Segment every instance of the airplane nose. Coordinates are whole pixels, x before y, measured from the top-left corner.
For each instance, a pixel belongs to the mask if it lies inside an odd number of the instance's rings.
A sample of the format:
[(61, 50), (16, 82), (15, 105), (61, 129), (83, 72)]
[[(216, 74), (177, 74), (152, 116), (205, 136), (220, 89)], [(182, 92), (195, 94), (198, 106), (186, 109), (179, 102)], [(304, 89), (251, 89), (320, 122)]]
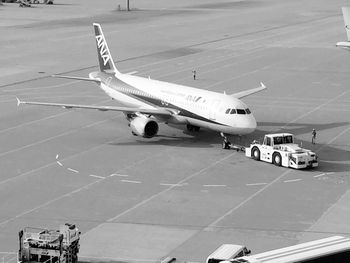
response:
[(242, 134), (247, 134), (251, 133), (256, 129), (257, 125), (256, 119), (255, 119), (253, 115), (249, 115), (249, 117), (248, 115), (245, 121), (244, 128), (242, 132)]

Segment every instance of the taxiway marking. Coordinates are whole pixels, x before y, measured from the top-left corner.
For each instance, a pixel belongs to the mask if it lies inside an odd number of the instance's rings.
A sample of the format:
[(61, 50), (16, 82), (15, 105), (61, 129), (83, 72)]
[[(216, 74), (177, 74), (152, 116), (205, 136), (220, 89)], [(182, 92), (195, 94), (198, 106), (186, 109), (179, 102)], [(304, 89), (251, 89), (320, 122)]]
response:
[(126, 183), (130, 183), (139, 184), (143, 182), (139, 181), (138, 181), (128, 180), (123, 179), (119, 181)]
[(113, 217), (105, 221), (107, 222), (111, 222), (138, 208), (143, 205), (163, 194), (173, 189), (177, 185), (185, 183), (192, 178), (210, 169), (220, 163), (232, 157), (235, 153), (231, 153), (225, 157), (213, 163), (208, 166), (203, 168), (197, 172), (194, 173), (181, 180), (174, 185), (170, 186), (162, 191), (159, 192), (147, 198), (133, 206), (128, 209), (127, 209), (114, 217)]
[(249, 183), (251, 184), (246, 184), (246, 186), (256, 186), (265, 185), (268, 183)]
[(301, 179), (293, 179), (289, 180), (285, 180), (284, 183), (297, 182), (303, 180)]
[(63, 165), (60, 161), (56, 161), (56, 163), (62, 167), (63, 167)]
[(161, 186), (175, 186), (173, 187), (180, 186), (178, 187), (183, 186), (185, 185), (183, 184), (179, 184), (173, 183), (175, 184), (167, 183), (160, 183)]
[(88, 176), (97, 178), (101, 179), (105, 179), (105, 177), (92, 174), (91, 174)]
[(326, 173), (320, 173), (322, 174), (315, 175), (314, 178), (316, 178), (320, 177), (324, 175), (326, 175)]
[(207, 231), (211, 231), (217, 224), (218, 223), (228, 216), (230, 215), (248, 202), (264, 191), (292, 171), (293, 170), (287, 170), (278, 177), (256, 192), (244, 200), (236, 206), (231, 209), (207, 226), (204, 230)]
[(111, 177), (116, 176), (121, 177), (127, 177), (130, 175), (122, 174), (114, 173), (108, 176)]
[(68, 170), (75, 173), (79, 173), (79, 171), (71, 168), (67, 168), (67, 170)]

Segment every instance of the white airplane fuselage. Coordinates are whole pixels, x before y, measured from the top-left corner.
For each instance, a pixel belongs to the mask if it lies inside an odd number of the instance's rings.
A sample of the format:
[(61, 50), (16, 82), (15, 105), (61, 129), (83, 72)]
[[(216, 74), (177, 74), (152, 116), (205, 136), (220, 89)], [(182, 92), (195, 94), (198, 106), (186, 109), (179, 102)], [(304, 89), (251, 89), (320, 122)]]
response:
[[(253, 132), (256, 128), (257, 124), (255, 119), (245, 103), (233, 96), (206, 90), (141, 77), (132, 75), (119, 73), (116, 78), (113, 74), (102, 72), (93, 72), (89, 74), (89, 78), (101, 81), (100, 88), (113, 99), (126, 106), (150, 109), (163, 108), (175, 111), (171, 117), (166, 119), (165, 123), (182, 124), (188, 124), (230, 134), (244, 135)], [(235, 113), (230, 113), (233, 108)]]

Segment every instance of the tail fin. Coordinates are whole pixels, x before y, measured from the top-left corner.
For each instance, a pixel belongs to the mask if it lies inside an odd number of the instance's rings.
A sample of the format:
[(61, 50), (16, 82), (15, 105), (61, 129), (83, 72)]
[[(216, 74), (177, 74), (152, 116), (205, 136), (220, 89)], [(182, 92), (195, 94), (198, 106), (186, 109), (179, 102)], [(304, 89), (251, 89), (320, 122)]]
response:
[(348, 41), (350, 41), (350, 7), (342, 7), (343, 16), (345, 25), (345, 29), (347, 34)]
[(111, 55), (101, 27), (99, 23), (93, 23), (96, 41), (98, 59), (99, 63), (99, 67), (101, 72), (115, 73), (119, 73), (119, 72), (116, 68)]

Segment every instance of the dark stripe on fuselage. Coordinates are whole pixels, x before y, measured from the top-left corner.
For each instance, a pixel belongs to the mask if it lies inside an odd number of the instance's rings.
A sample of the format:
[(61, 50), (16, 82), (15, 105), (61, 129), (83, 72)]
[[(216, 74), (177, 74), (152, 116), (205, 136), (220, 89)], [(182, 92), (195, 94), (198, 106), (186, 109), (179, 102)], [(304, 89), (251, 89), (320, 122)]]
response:
[(180, 111), (178, 115), (203, 121), (215, 124), (225, 126), (229, 126), (224, 124), (213, 121), (199, 115), (193, 113), (176, 105), (163, 101), (159, 98), (155, 97), (155, 96), (138, 89), (124, 82), (117, 78), (112, 74), (101, 72), (100, 71), (96, 77), (100, 78), (102, 83), (115, 90), (133, 98), (143, 102), (153, 107), (169, 108)]

